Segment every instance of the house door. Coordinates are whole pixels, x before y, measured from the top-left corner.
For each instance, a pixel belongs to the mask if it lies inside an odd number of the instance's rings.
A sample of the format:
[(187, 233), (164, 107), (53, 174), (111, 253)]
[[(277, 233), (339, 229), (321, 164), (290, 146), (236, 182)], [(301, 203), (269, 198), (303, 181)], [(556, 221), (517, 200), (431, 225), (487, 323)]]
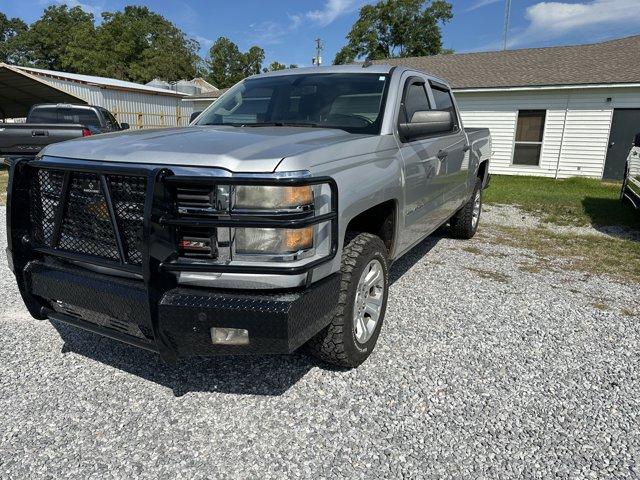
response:
[(603, 178), (613, 180), (622, 180), (627, 157), (631, 148), (636, 134), (640, 133), (640, 109), (615, 109), (614, 111), (607, 156), (604, 171)]

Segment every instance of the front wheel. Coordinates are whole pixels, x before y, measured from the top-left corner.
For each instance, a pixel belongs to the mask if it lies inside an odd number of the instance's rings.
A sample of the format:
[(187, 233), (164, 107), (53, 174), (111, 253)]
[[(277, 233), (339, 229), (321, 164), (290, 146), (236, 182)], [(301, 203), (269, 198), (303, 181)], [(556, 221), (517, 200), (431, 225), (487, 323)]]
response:
[(343, 250), (341, 270), (342, 279), (338, 305), (334, 316), (330, 324), (309, 341), (308, 348), (311, 354), (326, 362), (337, 366), (351, 368), (357, 367), (368, 358), (376, 344), (385, 315), (389, 284), (388, 263), (388, 253), (385, 245), (379, 237), (368, 233), (361, 233), (349, 238)]
[(450, 230), (451, 234), (454, 238), (469, 239), (473, 237), (477, 230), (482, 210), (482, 180), (478, 178), (475, 185), (474, 190), (469, 200), (450, 220)]

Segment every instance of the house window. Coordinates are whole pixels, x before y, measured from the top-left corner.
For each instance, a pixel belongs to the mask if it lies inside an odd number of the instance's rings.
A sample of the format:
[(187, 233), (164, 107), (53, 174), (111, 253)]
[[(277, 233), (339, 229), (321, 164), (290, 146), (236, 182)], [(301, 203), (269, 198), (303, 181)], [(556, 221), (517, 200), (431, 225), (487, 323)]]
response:
[(518, 115), (513, 164), (518, 165), (538, 166), (540, 161), (544, 129), (546, 114), (546, 110), (519, 110)]

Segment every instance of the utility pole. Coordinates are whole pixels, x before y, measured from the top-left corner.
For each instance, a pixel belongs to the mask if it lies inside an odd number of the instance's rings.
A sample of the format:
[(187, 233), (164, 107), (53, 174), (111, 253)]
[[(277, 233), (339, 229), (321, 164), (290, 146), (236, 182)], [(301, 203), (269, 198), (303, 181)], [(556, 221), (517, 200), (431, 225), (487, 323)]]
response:
[(507, 43), (509, 26), (510, 20), (511, 0), (505, 0), (505, 18), (504, 22), (503, 43), (503, 50), (507, 50)]
[(324, 43), (320, 38), (316, 38), (315, 41), (316, 54), (314, 58), (312, 60), (312, 64), (315, 66), (321, 66), (322, 62), (321, 52), (323, 51), (324, 47)]

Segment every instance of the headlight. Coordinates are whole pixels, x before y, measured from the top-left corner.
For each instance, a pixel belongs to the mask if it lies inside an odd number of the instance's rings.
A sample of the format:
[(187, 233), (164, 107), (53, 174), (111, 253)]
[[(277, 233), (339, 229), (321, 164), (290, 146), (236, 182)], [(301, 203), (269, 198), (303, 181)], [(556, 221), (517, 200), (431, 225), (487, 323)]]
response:
[(289, 187), (271, 186), (257, 186), (241, 185), (236, 187), (235, 194), (235, 208), (239, 209), (280, 210), (284, 209), (301, 208), (311, 205), (314, 201), (312, 188), (309, 186)]
[(239, 254), (273, 254), (275, 255), (295, 253), (301, 251), (307, 250), (313, 247), (314, 231), (314, 227), (307, 227), (298, 229), (264, 228), (238, 228), (235, 232), (235, 251)]

